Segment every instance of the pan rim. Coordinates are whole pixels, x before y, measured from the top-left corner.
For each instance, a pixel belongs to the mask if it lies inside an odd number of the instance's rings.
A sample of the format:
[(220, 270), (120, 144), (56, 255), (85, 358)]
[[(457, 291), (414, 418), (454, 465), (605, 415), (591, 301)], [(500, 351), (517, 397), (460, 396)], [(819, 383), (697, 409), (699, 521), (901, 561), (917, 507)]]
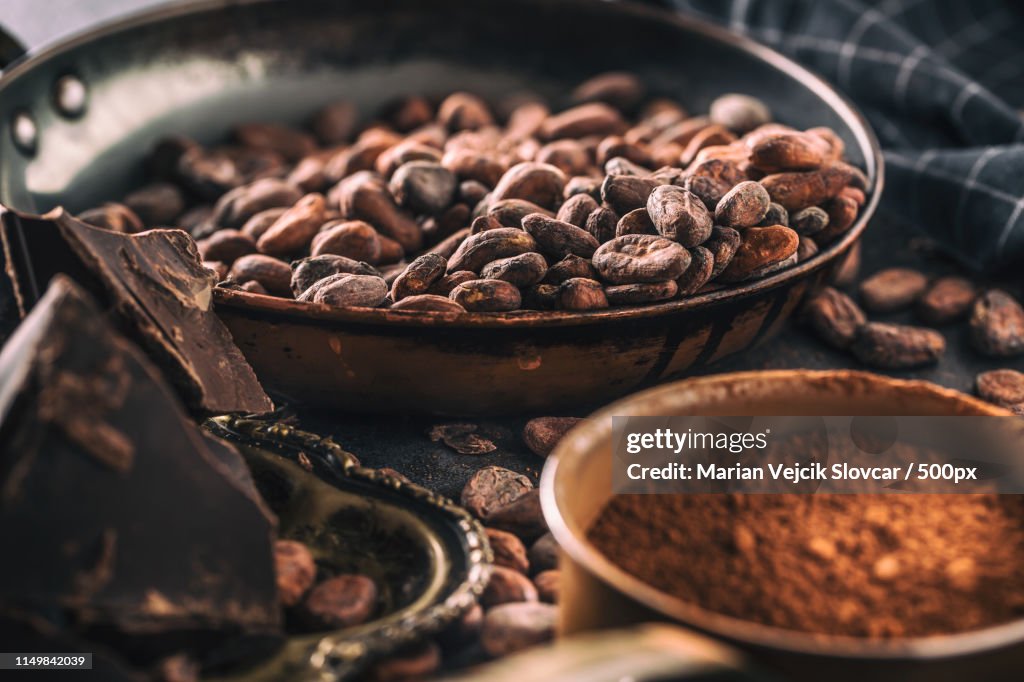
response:
[[(660, 317), (743, 299), (760, 292), (800, 281), (848, 251), (862, 234), (876, 212), (884, 187), (884, 159), (878, 139), (865, 117), (852, 102), (821, 77), (772, 48), (701, 19), (638, 4), (594, 2), (590, 0), (548, 0), (567, 7), (579, 7), (582, 11), (597, 9), (657, 20), (683, 33), (697, 33), (751, 56), (788, 76), (820, 98), (850, 129), (864, 158), (869, 185), (868, 198), (853, 225), (841, 237), (808, 260), (758, 280), (728, 286), (700, 295), (668, 302), (584, 312), (550, 311), (524, 311), (511, 313), (398, 311), (382, 308), (338, 308), (217, 287), (214, 291), (214, 304), (244, 314), (266, 314), (296, 322), (314, 323), (321, 322), (396, 326), (460, 328), (560, 327)], [(177, 17), (235, 7), (276, 3), (284, 0), (186, 0), (180, 3), (148, 9), (75, 33), (20, 60), (0, 74), (0, 95), (14, 82), (29, 75), (35, 68), (89, 42)]]

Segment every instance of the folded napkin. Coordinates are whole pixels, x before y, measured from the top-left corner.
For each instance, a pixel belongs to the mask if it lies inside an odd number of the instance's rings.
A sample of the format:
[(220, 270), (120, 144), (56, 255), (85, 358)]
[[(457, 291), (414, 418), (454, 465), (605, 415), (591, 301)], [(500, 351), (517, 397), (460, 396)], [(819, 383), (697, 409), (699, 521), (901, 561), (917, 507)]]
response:
[(887, 181), (882, 209), (915, 224), (966, 265), (979, 270), (1024, 263), (1024, 122), (1020, 110), (1024, 103), (1024, 3), (1016, 0), (659, 0), (659, 4), (718, 23), (777, 49), (826, 78), (855, 102), (872, 124), (885, 151)]

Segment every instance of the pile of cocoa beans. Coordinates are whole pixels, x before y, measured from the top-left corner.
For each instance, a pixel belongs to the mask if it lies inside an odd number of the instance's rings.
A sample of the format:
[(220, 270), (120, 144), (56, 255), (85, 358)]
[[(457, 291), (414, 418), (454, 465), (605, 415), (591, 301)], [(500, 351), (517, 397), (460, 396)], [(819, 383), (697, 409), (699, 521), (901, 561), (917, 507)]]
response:
[(691, 115), (675, 100), (648, 95), (640, 79), (626, 72), (596, 75), (571, 92), (569, 106), (555, 114), (541, 98), (519, 94), (491, 104), (467, 91), (438, 98), (411, 95), (390, 104), (366, 122), (351, 102), (335, 102), (312, 115), (305, 130), (272, 123), (243, 123), (235, 128), (228, 143), (207, 148), (183, 136), (162, 140), (147, 158), (151, 182), (121, 199), (81, 213), (81, 220), (110, 229), (132, 232), (154, 227), (178, 227), (191, 233), (205, 262), (226, 287), (333, 306), (445, 312), (507, 312), (521, 309), (578, 311), (637, 305), (686, 297), (762, 277), (809, 258), (852, 226), (864, 201), (868, 182), (861, 171), (843, 161), (844, 142), (828, 127), (801, 131), (771, 121), (769, 109), (754, 97), (726, 93), (713, 102), (707, 115)]

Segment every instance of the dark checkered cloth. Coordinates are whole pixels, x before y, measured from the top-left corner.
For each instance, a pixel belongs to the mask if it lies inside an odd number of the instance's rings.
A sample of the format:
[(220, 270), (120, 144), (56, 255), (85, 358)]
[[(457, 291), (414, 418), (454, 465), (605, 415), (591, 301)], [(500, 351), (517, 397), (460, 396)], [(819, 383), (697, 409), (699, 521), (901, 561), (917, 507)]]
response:
[(662, 4), (719, 23), (777, 49), (828, 79), (856, 102), (871, 122), (885, 149), (887, 180), (883, 208), (921, 227), (963, 262), (975, 268), (1024, 264), (1024, 121), (1019, 110), (1024, 106), (1024, 3), (1019, 0), (662, 0)]

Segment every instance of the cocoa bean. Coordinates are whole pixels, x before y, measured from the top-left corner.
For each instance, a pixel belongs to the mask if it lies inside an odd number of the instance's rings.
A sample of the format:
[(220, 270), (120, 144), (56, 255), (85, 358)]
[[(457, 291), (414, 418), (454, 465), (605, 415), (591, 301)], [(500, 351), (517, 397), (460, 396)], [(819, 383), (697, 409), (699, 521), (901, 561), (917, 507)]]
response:
[(289, 298), (292, 294), (291, 287), (292, 271), (288, 264), (273, 257), (261, 254), (250, 254), (238, 258), (231, 267), (229, 274), (232, 280), (242, 283), (253, 281), (259, 282), (269, 294)]
[(302, 198), (301, 190), (283, 181), (272, 178), (264, 178), (236, 188), (221, 196), (215, 204), (211, 220), (216, 225), (223, 227), (237, 228), (245, 224), (247, 220), (256, 214), (267, 209), (292, 206)]
[(613, 306), (624, 305), (630, 305), (667, 300), (675, 296), (678, 292), (678, 286), (676, 281), (669, 280), (664, 282), (628, 284), (609, 286), (605, 288), (605, 294), (609, 304)]
[(429, 249), (427, 253), (435, 253), (447, 259), (452, 257), (470, 234), (470, 228), (463, 228), (444, 239)]
[(378, 240), (380, 244), (380, 255), (378, 259), (378, 265), (390, 265), (398, 263), (404, 260), (405, 254), (403, 247), (397, 241), (382, 235), (378, 235)]
[(535, 100), (521, 101), (510, 110), (506, 131), (507, 136), (514, 140), (521, 140), (536, 137), (541, 126), (550, 114), (548, 107), (542, 102)]
[(346, 218), (365, 221), (382, 234), (392, 238), (399, 242), (406, 252), (413, 253), (419, 250), (422, 244), (422, 231), (415, 221), (398, 207), (383, 180), (365, 171), (360, 171), (343, 180), (329, 192), (329, 198), (339, 209)]
[(442, 165), (454, 173), (460, 180), (474, 180), (489, 188), (495, 187), (507, 169), (505, 165), (489, 154), (466, 149), (454, 149), (446, 152), (441, 160)]
[(752, 227), (744, 230), (740, 244), (728, 266), (718, 275), (718, 279), (726, 283), (741, 282), (765, 273), (766, 269), (794, 258), (799, 244), (799, 237), (791, 228), (780, 226), (771, 227)]
[(377, 159), (374, 167), (381, 176), (391, 178), (400, 166), (415, 161), (422, 161), (440, 163), (442, 158), (440, 150), (414, 140), (406, 139), (383, 152)]
[(487, 527), (485, 531), (494, 556), (494, 564), (525, 574), (529, 574), (529, 562), (526, 547), (518, 537), (511, 533)]
[(445, 98), (441, 103), (438, 109), (437, 119), (440, 124), (450, 131), (475, 130), (492, 125), (494, 121), (489, 108), (483, 100), (472, 94), (464, 92), (456, 92)]
[[(763, 220), (767, 213), (771, 203), (769, 195), (761, 184), (751, 181), (745, 181), (736, 185), (723, 196), (716, 206), (714, 217), (715, 224), (727, 227), (749, 227), (757, 225)], [(822, 209), (815, 209), (824, 214)]]
[(416, 212), (438, 215), (452, 202), (456, 187), (456, 178), (454, 174), (439, 163), (428, 161), (411, 161), (400, 166), (391, 178), (390, 189), (395, 198), (400, 205)]
[(536, 574), (541, 572), (558, 568), (558, 562), (559, 548), (557, 543), (551, 533), (546, 533), (534, 542), (530, 547), (528, 551), (528, 558), (530, 563), (531, 571)]
[(555, 632), (557, 609), (553, 605), (536, 602), (516, 602), (502, 605), (488, 611), (485, 615), (480, 637), (483, 648), (487, 654), (493, 657), (502, 657), (552, 640)]
[(199, 241), (196, 246), (199, 254), (203, 260), (221, 261), (229, 265), (238, 258), (256, 251), (256, 245), (251, 238), (237, 230), (229, 229), (221, 229), (205, 239)]
[(711, 103), (709, 117), (712, 122), (725, 127), (740, 135), (744, 134), (768, 122), (771, 116), (769, 109), (761, 100), (747, 95), (731, 93), (718, 97)]
[(487, 466), (476, 472), (469, 480), (461, 492), (461, 505), (481, 519), (486, 521), (493, 510), (509, 504), (534, 488), (529, 478), (508, 469), (496, 466)]
[(477, 279), (457, 285), (448, 296), (471, 312), (504, 312), (518, 309), (521, 305), (521, 296), (517, 287), (505, 281), (492, 279)]
[(492, 571), (490, 579), (480, 599), (480, 603), (486, 610), (502, 604), (521, 602), (534, 602), (538, 601), (537, 591), (531, 580), (521, 573), (503, 566), (495, 565)]
[(821, 245), (828, 244), (849, 230), (856, 221), (859, 209), (859, 205), (850, 197), (838, 196), (822, 204), (829, 218), (829, 223), (825, 230), (815, 235), (815, 240)]
[(145, 186), (124, 196), (123, 204), (133, 211), (147, 226), (153, 227), (173, 225), (175, 220), (185, 210), (185, 199), (180, 189), (175, 185), (164, 182), (157, 182)]
[(537, 574), (533, 579), (539, 598), (541, 602), (554, 604), (558, 602), (560, 590), (560, 571), (556, 570), (548, 570)]
[(802, 263), (818, 254), (820, 250), (816, 242), (807, 237), (800, 237), (800, 241), (797, 253), (797, 260)]
[(660, 234), (667, 239), (675, 241), (686, 247), (698, 246), (710, 236), (713, 225), (713, 219), (709, 211), (698, 197), (685, 189), (670, 185), (664, 185), (654, 189), (647, 200), (647, 210), (652, 221)]
[(642, 282), (658, 282), (677, 279), (690, 264), (690, 253), (678, 243), (664, 238), (650, 235), (625, 235), (605, 243), (594, 253), (592, 264), (604, 280), (616, 284), (626, 284)]
[(246, 146), (275, 152), (287, 160), (294, 162), (311, 153), (316, 149), (316, 144), (311, 136), (303, 132), (282, 125), (267, 123), (250, 123), (236, 126), (233, 133), (240, 143)]
[(597, 178), (589, 176), (578, 176), (569, 178), (563, 191), (563, 197), (567, 200), (573, 196), (580, 194), (587, 194), (596, 201), (600, 199), (600, 189), (603, 178)]
[(336, 307), (363, 307), (372, 308), (380, 306), (384, 301), (388, 292), (388, 286), (383, 278), (374, 276), (364, 275), (339, 274), (331, 276), (311, 287), (316, 289), (312, 299), (316, 303), (322, 303)]
[(321, 194), (313, 193), (306, 195), (293, 206), (282, 214), (257, 240), (257, 247), (260, 252), (272, 255), (282, 256), (296, 253), (306, 248), (324, 221), (326, 206), (325, 198)]
[(812, 236), (820, 233), (828, 227), (829, 221), (829, 217), (827, 212), (817, 206), (813, 206), (799, 211), (793, 214), (790, 218), (790, 227), (801, 236)]
[(241, 228), (241, 232), (248, 236), (255, 243), (288, 209), (288, 207), (278, 207), (259, 212), (248, 219)]
[(845, 144), (835, 131), (826, 127), (815, 127), (807, 130), (806, 133), (815, 136), (825, 142), (827, 148), (826, 161), (840, 161), (844, 155), (845, 149)]
[(590, 136), (605, 136), (624, 132), (628, 126), (618, 111), (604, 103), (595, 102), (577, 106), (547, 118), (538, 130), (541, 137), (548, 140), (567, 138), (584, 138)]
[(658, 232), (646, 208), (640, 208), (629, 212), (621, 218), (616, 226), (615, 235), (616, 237), (628, 234), (644, 234), (657, 235)]
[(467, 311), (460, 304), (452, 300), (446, 295), (424, 294), (405, 297), (390, 306), (389, 310), (406, 310), (430, 312), (461, 313)]
[(588, 216), (584, 227), (600, 244), (608, 241), (616, 236), (617, 226), (619, 218), (616, 212), (608, 208), (599, 207)]
[(509, 227), (489, 230), (468, 236), (448, 261), (448, 273), (463, 270), (479, 272), (483, 266), (492, 261), (538, 250), (538, 245), (530, 234), (520, 229)]
[(831, 146), (818, 136), (799, 132), (791, 132), (772, 135), (761, 138), (750, 148), (750, 162), (752, 166), (767, 173), (810, 170), (817, 169), (828, 161), (831, 155)]
[(607, 176), (601, 186), (601, 197), (603, 202), (621, 215), (633, 210), (647, 206), (648, 199), (658, 184), (655, 180), (633, 176)]
[(179, 157), (175, 174), (188, 189), (206, 200), (214, 200), (230, 190), (242, 184), (243, 179), (235, 163), (226, 154), (208, 151), (197, 146), (185, 150)]
[(643, 98), (646, 92), (644, 85), (636, 75), (628, 72), (620, 71), (611, 71), (591, 77), (575, 88), (571, 94), (572, 101), (578, 103), (602, 102), (622, 110), (629, 110), (636, 106)]
[(145, 225), (140, 217), (136, 215), (134, 211), (122, 204), (113, 202), (108, 202), (99, 207), (87, 210), (77, 215), (78, 219), (88, 224), (115, 232), (126, 233), (136, 233), (145, 230)]
[(491, 204), (487, 212), (488, 216), (496, 220), (503, 226), (521, 228), (523, 218), (528, 215), (538, 213), (550, 217), (554, 217), (554, 213), (529, 201), (518, 199), (509, 199), (496, 202)]
[(1024, 354), (1024, 308), (1009, 293), (994, 288), (981, 296), (973, 304), (970, 320), (971, 339), (975, 349), (986, 356), (995, 357), (1011, 357)]
[(974, 285), (966, 278), (952, 276), (937, 279), (918, 301), (917, 311), (920, 318), (925, 322), (932, 325), (941, 325), (966, 317), (977, 295), (977, 291)]
[(567, 199), (562, 205), (556, 215), (557, 220), (573, 225), (579, 228), (585, 228), (588, 216), (600, 207), (592, 197), (587, 194), (578, 194)]
[(603, 309), (610, 306), (600, 282), (591, 279), (581, 278), (572, 278), (562, 282), (559, 286), (557, 297), (559, 309), (581, 311)]
[(760, 180), (774, 202), (778, 203), (791, 212), (822, 204), (838, 195), (841, 190), (850, 182), (852, 175), (848, 167), (840, 164), (833, 164), (814, 171), (800, 172), (787, 172), (768, 175)]
[(397, 302), (408, 296), (414, 296), (426, 293), (435, 282), (445, 275), (447, 264), (446, 259), (439, 255), (427, 253), (413, 260), (394, 281), (391, 288), (391, 300)]
[(867, 317), (855, 302), (845, 294), (831, 287), (824, 287), (810, 298), (804, 306), (803, 317), (817, 336), (826, 343), (841, 350), (848, 348), (855, 338), (860, 327), (867, 323)]
[(764, 217), (758, 226), (766, 227), (776, 225), (789, 226), (789, 213), (784, 207), (777, 203), (771, 202), (767, 211)]
[(481, 270), (481, 278), (502, 280), (521, 288), (528, 287), (538, 283), (544, 278), (547, 270), (547, 263), (541, 254), (532, 252), (510, 257), (499, 259), (484, 266)]
[(290, 540), (277, 540), (274, 545), (274, 561), (279, 600), (282, 606), (289, 607), (295, 606), (312, 586), (315, 580), (317, 569), (313, 556), (305, 545), (299, 542)]
[(341, 274), (352, 274), (380, 276), (379, 272), (369, 264), (346, 257), (333, 254), (325, 254), (301, 259), (291, 264), (291, 291), (297, 298), (315, 283), (332, 275)]
[(492, 206), (498, 202), (509, 199), (521, 199), (538, 205), (547, 209), (553, 208), (561, 199), (566, 180), (565, 174), (558, 168), (549, 164), (530, 162), (523, 162), (511, 167), (498, 182), (491, 195)]
[(263, 285), (258, 281), (252, 280), (241, 284), (236, 284), (237, 288), (240, 290), (263, 295), (269, 295), (269, 293)]
[(336, 145), (350, 140), (354, 132), (358, 118), (358, 112), (354, 104), (348, 101), (339, 101), (327, 105), (316, 112), (311, 121), (311, 129), (320, 141), (326, 145)]
[(428, 294), (447, 297), (455, 287), (462, 283), (477, 279), (479, 278), (476, 273), (469, 271), (457, 271), (448, 274), (436, 281), (428, 290)]
[(643, 177), (649, 177), (651, 172), (649, 168), (637, 164), (623, 157), (615, 157), (604, 163), (604, 170), (607, 175), (625, 175)]
[(542, 281), (548, 284), (560, 284), (566, 280), (576, 277), (592, 279), (596, 279), (598, 275), (596, 271), (591, 264), (590, 260), (570, 254), (547, 269)]
[(329, 183), (325, 171), (326, 159), (321, 154), (314, 154), (303, 159), (290, 171), (286, 178), (287, 182), (294, 185), (305, 192), (320, 192), (326, 189)]
[(559, 285), (555, 284), (540, 283), (524, 290), (523, 295), (523, 307), (540, 310), (553, 310), (557, 308), (558, 302)]
[(531, 420), (524, 427), (522, 437), (528, 448), (535, 454), (541, 457), (546, 457), (566, 434), (570, 430), (584, 420), (573, 417), (539, 417)]
[(731, 262), (742, 241), (742, 237), (737, 230), (730, 228), (714, 227), (710, 237), (701, 245), (713, 255), (714, 263), (711, 279), (718, 277)]
[(311, 243), (311, 255), (316, 256), (327, 254), (339, 255), (358, 261), (363, 261), (372, 265), (379, 262), (381, 254), (381, 244), (377, 233), (372, 226), (362, 220), (351, 220), (325, 225), (323, 230), (314, 236)]
[(695, 161), (699, 152), (704, 149), (711, 146), (726, 145), (736, 140), (735, 135), (725, 128), (716, 124), (712, 124), (701, 129), (691, 138), (679, 156), (679, 164), (685, 168)]
[[(703, 116), (699, 116), (682, 120), (667, 127), (651, 141), (650, 146), (654, 149), (676, 145), (684, 148), (697, 134), (711, 124), (708, 118)], [(673, 162), (678, 163), (678, 154)]]
[(511, 502), (493, 509), (487, 517), (488, 525), (513, 533), (525, 541), (531, 541), (544, 534), (548, 529), (544, 520), (539, 499), (539, 490), (533, 488)]
[(553, 258), (559, 259), (571, 254), (583, 257), (589, 257), (593, 255), (599, 244), (595, 237), (585, 230), (568, 223), (537, 213), (525, 216), (522, 221), (523, 228), (537, 243), (539, 251)]
[(585, 147), (578, 140), (565, 139), (554, 141), (546, 144), (540, 148), (534, 158), (536, 162), (547, 164), (557, 167), (567, 176), (580, 175), (586, 173), (591, 165), (591, 158)]
[(306, 627), (317, 630), (336, 629), (354, 626), (366, 622), (373, 614), (376, 609), (378, 593), (375, 583), (367, 576), (355, 574), (343, 574), (328, 579), (313, 587), (299, 607), (299, 616)]
[(489, 192), (489, 188), (476, 180), (467, 180), (460, 183), (457, 191), (457, 195), (460, 200), (471, 206), (475, 205), (485, 199)]
[(897, 311), (911, 306), (924, 294), (928, 287), (928, 279), (918, 271), (907, 268), (890, 268), (878, 272), (863, 281), (860, 286), (860, 294), (864, 307), (871, 312), (886, 313)]
[(719, 203), (731, 188), (727, 183), (712, 177), (700, 175), (690, 175), (683, 180), (683, 188), (697, 196), (709, 211), (715, 211)]
[(976, 378), (976, 389), (979, 396), (989, 402), (1008, 408), (1024, 405), (1024, 373), (1011, 369), (997, 369), (978, 374)]
[(712, 252), (704, 246), (698, 246), (690, 250), (691, 258), (690, 266), (675, 281), (678, 293), (682, 298), (695, 294), (711, 280), (714, 273), (715, 264), (715, 258)]
[(883, 369), (906, 369), (935, 364), (945, 351), (945, 341), (941, 334), (931, 329), (902, 325), (872, 322), (860, 326), (850, 348), (855, 357), (868, 366)]

